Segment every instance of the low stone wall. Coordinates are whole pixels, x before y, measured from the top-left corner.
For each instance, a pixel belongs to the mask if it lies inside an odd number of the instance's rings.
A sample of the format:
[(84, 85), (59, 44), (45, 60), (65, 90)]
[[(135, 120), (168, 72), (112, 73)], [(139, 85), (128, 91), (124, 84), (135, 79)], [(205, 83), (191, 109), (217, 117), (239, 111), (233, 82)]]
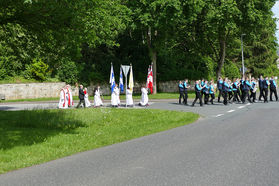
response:
[(18, 84), (0, 84), (0, 94), (4, 95), (4, 96), (6, 100), (23, 99), (41, 98), (46, 97), (59, 97), (59, 93), (61, 88), (65, 86), (65, 83), (61, 82), (57, 83), (38, 83)]
[[(43, 98), (46, 97), (59, 97), (60, 89), (66, 85), (64, 82), (60, 82), (56, 83), (38, 83), (16, 84), (0, 84), (0, 98), (5, 97), (6, 100), (23, 99)], [(158, 91), (161, 92), (166, 92), (170, 93), (174, 92), (178, 92), (178, 81), (170, 81), (166, 82), (159, 82), (158, 87)], [(87, 87), (89, 95), (89, 96), (93, 96), (94, 92), (93, 92), (95, 87), (99, 85), (100, 85), (101, 90), (103, 95), (110, 95), (111, 93), (111, 89), (109, 84), (96, 84), (92, 83), (91, 85)], [(134, 92), (135, 93), (141, 93), (141, 84), (136, 82), (135, 81)], [(74, 96), (78, 96), (78, 87), (72, 87), (72, 92)], [(193, 86), (191, 86), (190, 90), (193, 90)]]
[[(0, 84), (0, 99), (10, 100), (21, 99), (46, 98), (44, 97), (59, 97), (61, 88), (65, 86), (67, 84), (63, 82), (59, 82), (57, 83), (38, 83), (16, 84)], [(110, 95), (111, 93), (111, 89), (109, 84), (102, 84), (100, 85), (103, 96), (104, 95)], [(89, 95), (89, 96), (93, 96), (94, 92), (93, 93), (94, 89), (98, 84), (94, 84), (92, 83), (91, 85), (87, 87)], [(78, 87), (72, 86), (72, 93), (74, 96), (78, 96), (79, 91)], [(136, 93), (140, 93), (140, 88), (141, 88), (139, 83), (135, 83), (134, 92)]]
[[(169, 81), (165, 82), (159, 82), (158, 87), (158, 91), (161, 92), (170, 93), (174, 93), (179, 91), (178, 88), (179, 81)], [(193, 83), (195, 82), (192, 82), (188, 85), (190, 85), (190, 88), (187, 90), (194, 90), (194, 85)]]

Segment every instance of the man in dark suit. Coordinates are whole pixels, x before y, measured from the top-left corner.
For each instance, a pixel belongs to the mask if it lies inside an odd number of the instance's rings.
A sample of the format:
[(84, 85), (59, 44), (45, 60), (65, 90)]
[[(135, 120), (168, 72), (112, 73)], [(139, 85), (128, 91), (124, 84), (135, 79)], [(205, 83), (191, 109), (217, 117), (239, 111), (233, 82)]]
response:
[(261, 100), (261, 98), (264, 97), (264, 93), (263, 82), (264, 80), (262, 75), (261, 75), (258, 81), (260, 91), (259, 100), (260, 102)]
[(79, 98), (80, 100), (76, 108), (79, 108), (81, 104), (83, 104), (83, 108), (85, 108), (85, 102), (84, 97), (85, 95), (83, 89), (83, 85), (80, 85), (79, 94)]

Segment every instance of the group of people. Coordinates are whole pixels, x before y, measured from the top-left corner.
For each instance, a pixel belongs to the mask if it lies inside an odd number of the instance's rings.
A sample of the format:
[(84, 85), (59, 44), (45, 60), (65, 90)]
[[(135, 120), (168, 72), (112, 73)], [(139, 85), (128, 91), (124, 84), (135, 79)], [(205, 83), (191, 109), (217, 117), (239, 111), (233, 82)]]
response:
[[(120, 91), (118, 85), (119, 84), (115, 84), (115, 85), (112, 91), (111, 98), (111, 105), (112, 107), (116, 107), (120, 106)], [(148, 88), (144, 86), (142, 86), (141, 89), (141, 99), (139, 103), (139, 106), (148, 106)], [(132, 98), (133, 92), (133, 91), (129, 86), (126, 91), (126, 106), (129, 107), (133, 107), (134, 105), (133, 96)]]
[(63, 108), (65, 109), (74, 105), (73, 98), (70, 85), (67, 85), (61, 89), (60, 92), (60, 99), (59, 101), (58, 108), (63, 109)]
[[(74, 106), (73, 98), (72, 94), (71, 87), (70, 85), (67, 85), (61, 89), (60, 92), (60, 98), (58, 106), (58, 108), (62, 109), (66, 109)], [(83, 85), (80, 85), (79, 92), (79, 100), (80, 100), (76, 107), (76, 108), (80, 108), (80, 107), (82, 104), (84, 108), (92, 106), (90, 101), (89, 100), (88, 92), (87, 88), (83, 88)], [(102, 101), (100, 92), (100, 88), (99, 86), (95, 88), (94, 93), (95, 93), (94, 100), (94, 107), (98, 107), (103, 105), (103, 101)]]
[[(213, 101), (215, 98), (215, 94), (218, 90), (219, 94), (218, 95), (218, 102), (221, 102), (220, 99), (223, 98), (223, 104), (226, 105), (229, 103), (235, 103), (236, 101), (239, 103), (245, 103), (247, 99), (250, 103), (257, 102), (256, 96), (258, 87), (260, 94), (258, 100), (261, 101), (263, 97), (264, 104), (268, 102), (268, 93), (270, 96), (270, 101), (273, 101), (273, 93), (277, 102), (278, 100), (277, 89), (277, 85), (275, 81), (273, 76), (270, 78), (261, 76), (257, 81), (253, 76), (250, 80), (248, 77), (243, 77), (242, 79), (236, 78), (230, 81), (228, 78), (224, 78), (219, 77), (216, 86), (213, 80), (209, 82), (203, 79), (195, 81), (195, 88), (194, 86), (196, 96), (191, 106), (194, 106), (198, 99), (201, 107), (204, 104), (210, 104), (208, 103), (214, 104)], [(184, 82), (180, 81), (178, 87), (180, 95), (179, 98), (179, 104), (183, 103), (187, 106), (188, 91), (189, 87), (187, 78)]]
[[(87, 88), (83, 88), (83, 85), (79, 85), (79, 102), (75, 108), (79, 108), (83, 105), (84, 108), (91, 107), (91, 106), (98, 107), (103, 106), (103, 101), (102, 94), (100, 90), (100, 86), (97, 86), (94, 90), (94, 101), (92, 106), (89, 100), (88, 92)], [(60, 98), (58, 106), (58, 108), (62, 109), (66, 109), (74, 106), (73, 99), (73, 98), (70, 85), (67, 85), (61, 89), (60, 94)], [(116, 83), (112, 90), (111, 97), (111, 106), (114, 107), (119, 107), (120, 105), (120, 91), (117, 84)], [(148, 106), (148, 89), (144, 85), (141, 89), (142, 95), (141, 94), (141, 99), (139, 103), (140, 106)], [(132, 89), (128, 88), (126, 94), (126, 106), (131, 107), (135, 106), (134, 105), (133, 96), (132, 98), (133, 93)]]
[[(79, 102), (77, 106), (76, 107), (76, 108), (80, 108), (81, 104), (83, 104), (83, 108), (91, 107), (92, 106), (91, 103), (89, 100), (89, 98), (87, 88), (84, 88), (83, 90), (83, 85), (80, 85), (79, 92)], [(94, 90), (94, 104), (93, 106), (95, 107), (99, 107), (103, 105), (103, 100), (101, 99), (101, 95), (100, 88), (98, 85)]]

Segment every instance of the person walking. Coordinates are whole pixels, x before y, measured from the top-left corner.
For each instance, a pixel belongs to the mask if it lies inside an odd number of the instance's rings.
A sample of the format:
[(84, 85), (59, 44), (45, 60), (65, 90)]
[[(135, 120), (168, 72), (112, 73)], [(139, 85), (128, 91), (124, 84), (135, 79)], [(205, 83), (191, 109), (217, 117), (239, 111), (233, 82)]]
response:
[(264, 95), (263, 93), (264, 97), (264, 103), (268, 103), (267, 97), (268, 95), (268, 89), (269, 83), (268, 78), (267, 76), (263, 82), (263, 89)]
[(204, 104), (208, 104), (209, 98), (209, 89), (208, 82), (206, 79), (204, 82), (204, 87), (202, 91), (203, 91), (204, 97)]
[(276, 101), (278, 101), (277, 90), (277, 86), (273, 76), (272, 76), (270, 80), (270, 101), (273, 101), (272, 97), (273, 93), (274, 93)]
[(215, 81), (211, 80), (209, 88), (209, 93), (211, 98), (210, 101), (213, 106), (213, 100), (215, 99), (214, 86), (214, 82)]
[(76, 108), (79, 108), (81, 104), (83, 104), (83, 108), (85, 108), (85, 102), (84, 97), (85, 95), (83, 89), (83, 85), (80, 85), (79, 92), (79, 100), (80, 100)]
[(240, 99), (241, 95), (240, 97), (239, 83), (239, 79), (238, 78), (234, 80), (233, 85), (233, 92), (234, 98), (233, 96), (233, 101), (234, 103), (237, 99), (238, 102), (240, 102)]
[(84, 95), (85, 93), (84, 97), (85, 105), (86, 107), (90, 107), (91, 106), (91, 102), (89, 100), (89, 95), (86, 87), (84, 90)]
[(248, 98), (248, 100), (251, 104), (252, 102), (250, 98), (249, 91), (250, 90), (252, 86), (249, 81), (249, 79), (250, 78), (246, 77), (244, 82), (243, 83), (243, 97), (242, 102), (245, 103), (247, 96)]
[(258, 100), (261, 101), (262, 96), (264, 99), (264, 91), (263, 84), (264, 80), (262, 75), (261, 75), (258, 81), (260, 92), (260, 94)]
[(220, 76), (217, 82), (217, 86), (219, 93), (218, 98), (218, 102), (220, 102), (221, 95), (222, 97), (223, 95), (223, 80)]
[(256, 86), (257, 84), (254, 78), (255, 77), (252, 77), (251, 82), (251, 86), (250, 91), (251, 95), (250, 98), (252, 102), (255, 102), (256, 100), (256, 95), (257, 87)]
[(180, 96), (179, 97), (179, 104), (181, 104), (181, 99), (184, 100), (184, 87), (182, 81), (179, 81), (179, 83), (178, 87)]
[(196, 97), (193, 103), (192, 102), (192, 106), (193, 108), (195, 104), (198, 99), (199, 99), (200, 103), (200, 106), (203, 106), (201, 95), (201, 90), (205, 87), (201, 87), (199, 84), (199, 80), (197, 80), (195, 84), (195, 91)]
[(97, 86), (94, 90), (94, 107), (98, 107), (103, 105), (103, 103), (101, 97), (100, 86)]
[(183, 86), (184, 84), (184, 101), (183, 101), (185, 105), (188, 105), (187, 101), (188, 99), (188, 88), (190, 88), (190, 86), (188, 84), (188, 79), (185, 79)]
[(228, 93), (229, 89), (228, 78), (225, 78), (224, 82), (223, 83), (223, 88), (222, 92), (223, 90), (224, 99), (223, 104), (226, 105), (228, 104)]

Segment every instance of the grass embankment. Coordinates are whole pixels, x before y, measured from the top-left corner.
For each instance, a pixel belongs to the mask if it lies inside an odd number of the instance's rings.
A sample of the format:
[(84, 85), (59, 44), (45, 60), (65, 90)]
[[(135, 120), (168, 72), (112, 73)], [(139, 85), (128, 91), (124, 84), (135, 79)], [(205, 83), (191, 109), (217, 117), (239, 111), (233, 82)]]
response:
[[(0, 84), (10, 84), (25, 83), (42, 83), (42, 81), (37, 80), (33, 79), (25, 79), (24, 77), (18, 76), (14, 76), (16, 77), (9, 77), (8, 79), (0, 80)], [(45, 83), (56, 82), (60, 82), (59, 79), (55, 78), (47, 78), (44, 82)]]
[(102, 108), (98, 109), (86, 109), (54, 110), (11, 111), (0, 111), (0, 173), (4, 173), (8, 171), (30, 166), (70, 155), (75, 153), (92, 149), (116, 143), (151, 134), (191, 123), (197, 120), (199, 116), (193, 113), (144, 109), (117, 109)]
[[(158, 93), (156, 94), (152, 94), (148, 95), (149, 97), (149, 99), (177, 99), (179, 98), (179, 94), (177, 93)], [(0, 100), (0, 103), (11, 102), (22, 102), (26, 101), (30, 102), (43, 101), (57, 101), (58, 103), (59, 97), (55, 97), (57, 98), (42, 98), (30, 99), (26, 99), (8, 100)], [(195, 93), (191, 91), (188, 94), (188, 98), (195, 98)], [(141, 97), (141, 95), (139, 94), (135, 94), (134, 96), (133, 94), (133, 99), (140, 99)], [(103, 96), (104, 100), (110, 100), (111, 98), (111, 96)], [(121, 94), (120, 97), (121, 100), (126, 100), (125, 95)], [(91, 96), (88, 98), (92, 101), (94, 99), (93, 96)], [(78, 97), (76, 96), (73, 97), (74, 100), (78, 100)]]

